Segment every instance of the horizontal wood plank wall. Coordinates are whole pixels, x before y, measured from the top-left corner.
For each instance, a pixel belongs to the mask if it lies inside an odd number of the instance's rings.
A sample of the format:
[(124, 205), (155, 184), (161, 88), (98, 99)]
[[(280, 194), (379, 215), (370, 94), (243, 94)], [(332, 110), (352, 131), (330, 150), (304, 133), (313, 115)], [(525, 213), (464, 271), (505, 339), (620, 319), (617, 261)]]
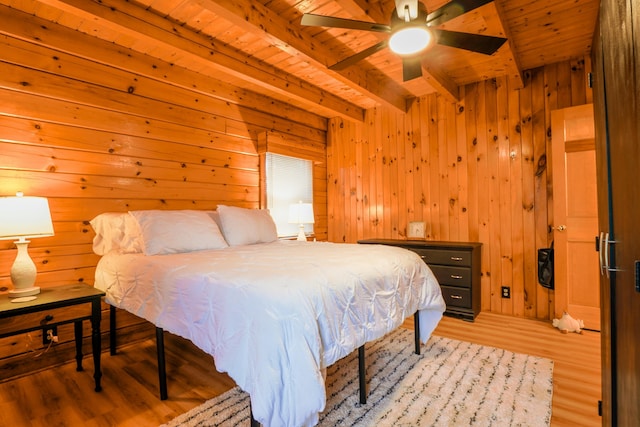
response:
[[(318, 240), (327, 240), (326, 119), (213, 79), (206, 72), (196, 73), (116, 46), (26, 14), (20, 25), (2, 25), (0, 31), (0, 196), (14, 195), (21, 190), (28, 196), (48, 196), (56, 236), (32, 240), (29, 251), (38, 268), (38, 285), (43, 287), (76, 282), (93, 283), (95, 267), (99, 257), (92, 252), (93, 232), (88, 222), (101, 212), (143, 209), (215, 209), (218, 203), (253, 208), (259, 206), (259, 161), (256, 147), (259, 136), (271, 131), (286, 141), (280, 152), (294, 156), (308, 146), (322, 153), (314, 161), (316, 215), (315, 234)], [(17, 252), (12, 241), (0, 241), (0, 292), (10, 287), (9, 271)], [(0, 339), (0, 359), (22, 354), (29, 350), (24, 337)], [(122, 325), (127, 326), (131, 322), (123, 318)], [(237, 97), (236, 104), (228, 100), (233, 96)], [(66, 333), (61, 339), (72, 339)], [(6, 34), (9, 26), (14, 33)]]
[[(353, 242), (363, 238), (384, 238), (405, 239), (408, 221), (425, 221), (428, 240), (482, 241), (482, 310), (528, 318), (549, 319), (553, 314), (553, 292), (539, 286), (537, 280), (537, 249), (551, 244), (552, 198), (550, 148), (550, 114), (552, 110), (591, 102), (591, 91), (586, 81), (591, 66), (589, 58), (582, 58), (525, 72), (525, 88), (513, 90), (507, 77), (471, 84), (461, 88), (461, 101), (449, 104), (441, 96), (431, 95), (415, 100), (405, 115), (383, 108), (367, 110), (364, 124), (350, 123), (338, 118), (330, 121), (327, 149), (329, 241)], [(500, 286), (511, 286), (511, 299), (501, 298)]]

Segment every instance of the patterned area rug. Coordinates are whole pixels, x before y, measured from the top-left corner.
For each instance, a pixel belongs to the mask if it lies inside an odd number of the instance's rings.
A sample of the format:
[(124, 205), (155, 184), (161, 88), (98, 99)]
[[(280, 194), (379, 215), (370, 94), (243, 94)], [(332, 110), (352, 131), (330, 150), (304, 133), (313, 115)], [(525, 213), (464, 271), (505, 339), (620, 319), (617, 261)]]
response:
[[(434, 336), (424, 345), (420, 357), (413, 352), (413, 331), (401, 328), (366, 346), (367, 377), (369, 382), (367, 405), (360, 405), (358, 395), (358, 360), (356, 351), (327, 368), (327, 405), (320, 417), (320, 426), (377, 426), (529, 426), (549, 426), (551, 417), (552, 381), (553, 361), (546, 359)], [(225, 426), (223, 427), (250, 425), (249, 396), (237, 387), (174, 419), (163, 427)]]

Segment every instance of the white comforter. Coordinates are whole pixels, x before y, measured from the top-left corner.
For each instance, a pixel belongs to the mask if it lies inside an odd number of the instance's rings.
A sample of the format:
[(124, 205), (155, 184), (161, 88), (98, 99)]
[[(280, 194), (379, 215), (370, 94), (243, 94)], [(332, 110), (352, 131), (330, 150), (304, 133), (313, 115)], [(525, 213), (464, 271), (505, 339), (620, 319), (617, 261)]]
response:
[(405, 318), (421, 309), (421, 341), (426, 342), (446, 308), (436, 279), (423, 261), (412, 251), (388, 246), (286, 241), (277, 241), (272, 243), (233, 247), (226, 249), (157, 256), (107, 254), (98, 263), (95, 286), (105, 291), (107, 302), (137, 315), (168, 331), (188, 339), (213, 357), (218, 370), (228, 373), (244, 391), (250, 393), (253, 416), (265, 426), (315, 426), (326, 401), (323, 370), (366, 342), (376, 339), (399, 326)]

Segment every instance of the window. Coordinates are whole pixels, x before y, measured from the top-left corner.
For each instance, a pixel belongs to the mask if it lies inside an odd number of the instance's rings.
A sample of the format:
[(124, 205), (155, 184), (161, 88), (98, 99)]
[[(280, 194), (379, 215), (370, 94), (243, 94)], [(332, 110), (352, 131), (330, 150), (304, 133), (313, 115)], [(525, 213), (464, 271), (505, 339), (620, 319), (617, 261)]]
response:
[[(267, 206), (276, 224), (279, 237), (297, 236), (299, 229), (299, 224), (289, 224), (289, 206), (294, 202), (313, 203), (313, 166), (312, 161), (273, 153), (266, 153), (266, 184)], [(313, 233), (313, 224), (305, 224), (305, 233)]]

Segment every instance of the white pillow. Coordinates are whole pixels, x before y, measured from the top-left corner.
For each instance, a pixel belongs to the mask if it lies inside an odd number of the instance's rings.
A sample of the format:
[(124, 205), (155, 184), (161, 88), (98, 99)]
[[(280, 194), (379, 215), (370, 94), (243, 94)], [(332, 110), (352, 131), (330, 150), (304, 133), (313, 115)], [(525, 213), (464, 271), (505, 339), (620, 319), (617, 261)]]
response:
[(142, 236), (141, 236), (138, 225), (134, 218), (127, 212), (108, 212), (97, 215), (90, 223), (96, 234), (93, 240), (93, 251), (98, 255), (104, 255), (112, 251), (119, 253), (141, 253), (143, 246)]
[(221, 225), (219, 213), (216, 211), (206, 211), (209, 216), (214, 220), (217, 226), (221, 229)]
[(276, 226), (268, 210), (253, 209), (249, 209), (231, 206), (219, 205), (217, 209), (222, 227), (223, 235), (230, 246), (246, 245), (258, 243), (267, 243), (277, 240), (277, 233)]
[(129, 212), (136, 219), (144, 242), (143, 251), (145, 255), (169, 254), (211, 249), (221, 249), (229, 246), (228, 245), (215, 222), (205, 211), (185, 210), (144, 210)]

